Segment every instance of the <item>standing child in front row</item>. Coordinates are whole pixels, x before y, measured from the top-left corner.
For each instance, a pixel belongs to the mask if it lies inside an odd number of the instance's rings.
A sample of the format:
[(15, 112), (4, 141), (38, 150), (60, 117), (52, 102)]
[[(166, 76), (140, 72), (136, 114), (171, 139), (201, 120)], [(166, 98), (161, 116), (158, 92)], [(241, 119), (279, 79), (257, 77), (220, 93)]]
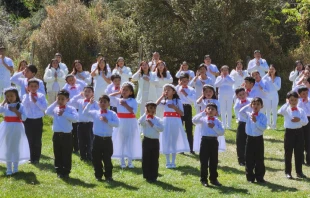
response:
[[(184, 131), (181, 118), (184, 114), (183, 106), (173, 84), (168, 84), (164, 85), (164, 90), (161, 97), (157, 100), (156, 104), (163, 106), (164, 110), (164, 116), (163, 120), (164, 128), (163, 132), (160, 136), (160, 151), (166, 155), (166, 168), (176, 168), (175, 159), (176, 161), (176, 153), (186, 152), (190, 152), (189, 144)], [(172, 160), (170, 164), (170, 154), (172, 154)]]
[(284, 117), (285, 136), (284, 139), (285, 161), (285, 174), (288, 179), (293, 179), (291, 174), (292, 168), (292, 162), (291, 164), (293, 151), (294, 149), (295, 161), (295, 167), (298, 178), (307, 178), (303, 173), (302, 168), (302, 158), (304, 147), (303, 126), (307, 125), (308, 121), (306, 114), (302, 109), (297, 107), (298, 101), (298, 93), (290, 91), (287, 95), (287, 103), (282, 106), (278, 111), (278, 114), (282, 114)]
[(220, 120), (216, 117), (217, 113), (217, 106), (213, 103), (208, 103), (205, 110), (198, 114), (193, 118), (193, 123), (199, 125), (200, 125), (201, 135), (200, 156), (201, 172), (201, 176), (200, 180), (203, 186), (208, 187), (208, 169), (209, 167), (210, 175), (209, 179), (212, 184), (218, 186), (222, 186), (217, 179), (218, 175), (217, 171), (218, 161), (218, 149), (219, 143), (217, 139), (218, 136), (224, 136), (224, 129), (222, 124)]
[(5, 99), (0, 106), (0, 113), (4, 114), (4, 118), (0, 125), (0, 162), (6, 162), (7, 168), (6, 175), (11, 175), (18, 172), (18, 165), (26, 162), (30, 159), (30, 155), (29, 146), (22, 121), (26, 120), (26, 117), (23, 106), (21, 103), (18, 92), (16, 88), (11, 87), (4, 90)]
[(159, 118), (155, 116), (156, 112), (156, 103), (151, 102), (147, 102), (145, 106), (145, 113), (142, 115), (138, 121), (139, 123), (142, 127), (142, 131), (144, 135), (144, 138), (142, 144), (142, 162), (143, 176), (147, 181), (152, 183), (157, 181), (159, 164), (159, 132), (163, 131), (164, 127)]
[(266, 115), (260, 112), (261, 108), (263, 108), (263, 100), (257, 97), (252, 99), (251, 103), (241, 108), (239, 116), (246, 120), (246, 130), (247, 137), (245, 149), (245, 161), (246, 177), (248, 182), (253, 183), (255, 180), (260, 183), (265, 183), (264, 177), (265, 173), (264, 156), (264, 144), (263, 133), (267, 128), (267, 120)]
[(135, 115), (137, 111), (138, 105), (135, 99), (133, 84), (129, 82), (122, 83), (121, 92), (121, 97), (118, 101), (117, 108), (117, 115), (120, 121), (119, 127), (115, 129), (115, 131), (113, 134), (113, 151), (114, 149), (113, 158), (119, 158), (121, 163), (121, 168), (126, 168), (125, 160), (126, 157), (128, 161), (128, 168), (134, 168), (132, 161), (134, 159), (142, 159), (142, 147), (138, 125), (138, 123)]
[[(102, 181), (102, 177), (104, 174), (106, 181), (113, 181), (112, 174), (113, 165), (112, 164), (111, 158), (113, 154), (113, 147), (112, 136), (113, 128), (119, 126), (119, 120), (117, 117), (116, 113), (107, 109), (110, 105), (110, 98), (106, 95), (102, 95), (104, 96), (99, 97), (99, 102), (100, 110), (91, 110), (92, 106), (95, 102), (93, 97), (84, 109), (83, 114), (87, 116), (88, 115), (92, 117), (94, 121), (93, 129), (94, 135), (94, 139), (92, 151), (92, 160), (95, 172), (95, 176), (98, 181)], [(105, 171), (103, 173), (103, 163)]]
[(120, 90), (121, 76), (117, 74), (113, 74), (111, 77), (111, 79), (112, 83), (108, 85), (105, 91), (105, 92), (110, 98), (110, 110), (115, 111), (113, 112), (117, 113), (117, 107), (118, 99), (119, 99), (121, 95)]
[(68, 178), (71, 170), (72, 162), (72, 147), (73, 147), (71, 130), (72, 132), (72, 123), (77, 122), (78, 118), (78, 114), (75, 108), (66, 104), (69, 100), (69, 92), (65, 90), (60, 90), (57, 95), (57, 98), (55, 102), (46, 109), (46, 114), (53, 117), (53, 123), (52, 130), (54, 131), (53, 138), (54, 164), (57, 174), (58, 178)]

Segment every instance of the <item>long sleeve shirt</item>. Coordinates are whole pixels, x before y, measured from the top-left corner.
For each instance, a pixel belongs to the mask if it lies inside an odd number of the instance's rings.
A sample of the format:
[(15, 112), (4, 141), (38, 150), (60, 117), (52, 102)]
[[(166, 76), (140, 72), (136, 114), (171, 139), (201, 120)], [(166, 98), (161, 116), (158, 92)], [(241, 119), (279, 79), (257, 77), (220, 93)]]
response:
[[(117, 74), (121, 76), (121, 83), (122, 85), (125, 81), (126, 82), (130, 80), (128, 79), (132, 77), (132, 73), (130, 68), (125, 66), (124, 65), (121, 69), (120, 66), (117, 70), (116, 67), (114, 70), (113, 68), (112, 74)], [(122, 73), (119, 72), (122, 71)]]
[[(192, 122), (197, 125), (198, 124), (202, 125), (201, 126), (201, 135), (204, 136), (213, 137), (223, 136), (225, 131), (221, 122), (217, 117), (212, 117), (207, 116), (205, 112), (201, 112), (192, 118)], [(212, 127), (211, 129), (208, 125), (209, 123), (213, 123), (214, 125), (213, 129)]]
[(257, 58), (256, 60), (255, 58), (250, 61), (249, 61), (247, 70), (250, 74), (251, 73), (256, 70), (259, 72), (261, 77), (263, 77), (268, 70), (269, 68), (268, 64), (266, 60), (261, 58), (258, 61), (258, 65), (257, 62)]
[(40, 93), (37, 93), (37, 96), (33, 96), (35, 97), (37, 101), (36, 102), (32, 101), (31, 93), (30, 93), (23, 95), (23, 99), (22, 101), (27, 118), (33, 119), (42, 118), (44, 115), (44, 113), (47, 108), (47, 102), (44, 94)]
[(275, 77), (274, 81), (272, 81), (271, 77), (267, 74), (261, 79), (263, 80), (267, 83), (269, 88), (269, 92), (272, 94), (276, 94), (281, 88), (281, 78), (278, 76)]
[[(138, 123), (142, 126), (142, 131), (145, 137), (147, 137), (153, 139), (159, 139), (159, 132), (161, 132), (165, 129), (164, 128), (162, 121), (159, 118), (155, 116), (152, 118), (147, 118), (147, 116), (148, 115), (144, 114), (138, 119)], [(148, 120), (150, 120), (153, 124), (153, 126), (152, 126), (146, 121)]]
[(240, 112), (239, 112), (241, 108), (249, 104), (250, 104), (250, 100), (247, 98), (243, 101), (242, 101), (238, 99), (237, 98), (234, 105), (234, 109), (236, 117), (239, 122), (241, 121), (242, 122), (246, 122), (246, 119), (244, 117), (240, 116)]
[(202, 94), (203, 90), (203, 86), (206, 84), (214, 86), (214, 83), (210, 77), (208, 77), (204, 80), (199, 77), (198, 78), (194, 78), (190, 81), (188, 85), (194, 88), (195, 88), (196, 94), (196, 99), (198, 99)]
[(109, 95), (110, 99), (110, 106), (116, 107), (118, 102), (117, 98), (118, 99), (119, 99), (121, 95), (121, 94), (116, 95), (114, 96), (110, 96), (110, 94), (117, 92), (120, 90), (120, 87), (117, 87), (112, 83), (108, 85), (105, 91), (106, 94)]
[[(251, 94), (253, 94), (253, 96), (254, 97), (250, 96), (252, 98), (257, 97), (264, 99), (266, 99), (268, 94), (269, 94), (270, 90), (270, 89), (268, 85), (265, 80), (261, 79), (259, 82), (255, 82), (254, 88), (253, 86), (251, 93), (252, 92)], [(262, 89), (260, 87), (261, 85)]]
[(228, 74), (226, 77), (219, 76), (217, 77), (214, 85), (219, 88), (219, 95), (232, 95), (234, 94), (233, 85), (235, 82), (232, 77), (231, 78)]
[(177, 78), (181, 78), (179, 77), (183, 74), (188, 74), (190, 78), (191, 79), (195, 77), (195, 73), (191, 70), (186, 70), (188, 71), (178, 71), (175, 76)]
[[(93, 121), (92, 117), (88, 116), (87, 117), (84, 113), (83, 115), (83, 111), (87, 104), (89, 104), (89, 101), (88, 101), (81, 96), (82, 95), (76, 95), (78, 96), (74, 96), (69, 102), (68, 105), (69, 105), (73, 107), (78, 110), (78, 122), (93, 122)], [(94, 102), (94, 103), (90, 105), (90, 110), (99, 110), (99, 106), (98, 106), (97, 102)]]
[[(278, 110), (278, 114), (280, 114), (284, 116), (284, 126), (285, 128), (294, 129), (298, 129), (304, 126), (308, 123), (308, 120), (306, 114), (304, 110), (298, 107), (297, 108), (296, 110), (292, 110), (292, 109), (288, 103), (286, 103)], [(299, 122), (294, 122), (290, 121), (295, 117), (301, 118)]]
[[(181, 88), (183, 87), (180, 85), (179, 84), (176, 88), (177, 94), (179, 95), (180, 99), (181, 100), (183, 104), (194, 104), (196, 100), (196, 94), (195, 89), (194, 89), (191, 87), (187, 86), (187, 88)], [(184, 89), (187, 94), (187, 96), (186, 96), (180, 91), (183, 89)]]
[(309, 96), (307, 100), (309, 101), (305, 101), (301, 98), (300, 97), (298, 103), (297, 107), (298, 107), (304, 111), (306, 113), (307, 117), (310, 117), (310, 98)]
[(70, 99), (77, 95), (78, 95), (83, 91), (83, 87), (82, 85), (77, 83), (74, 85), (73, 86), (68, 84), (69, 83), (66, 83), (63, 88), (64, 89), (68, 91), (69, 93), (69, 97)]

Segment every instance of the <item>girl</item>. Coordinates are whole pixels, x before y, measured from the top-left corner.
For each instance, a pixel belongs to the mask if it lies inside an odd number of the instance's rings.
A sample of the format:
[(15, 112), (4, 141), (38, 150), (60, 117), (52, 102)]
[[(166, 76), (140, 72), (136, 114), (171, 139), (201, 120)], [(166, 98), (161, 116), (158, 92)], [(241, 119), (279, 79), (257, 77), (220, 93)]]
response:
[(50, 65), (49, 63), (49, 67), (47, 68), (43, 78), (46, 83), (46, 86), (48, 98), (48, 103), (51, 104), (56, 100), (57, 94), (60, 89), (66, 84), (65, 77), (66, 76), (63, 70), (60, 69), (59, 63), (56, 59), (52, 59)]
[(296, 79), (304, 69), (303, 63), (299, 60), (298, 59), (295, 63), (295, 68), (294, 68), (295, 70), (290, 73), (289, 80), (293, 82), (292, 89), (296, 86), (295, 79), (296, 81)]
[(184, 61), (181, 65), (179, 70), (176, 74), (176, 78), (180, 78), (181, 74), (187, 73), (189, 75), (190, 79), (190, 80), (194, 78), (195, 77), (195, 73), (191, 70), (188, 70), (189, 67), (186, 61)]
[[(267, 121), (268, 129), (276, 129), (277, 117), (277, 109), (279, 101), (279, 97), (278, 92), (281, 88), (281, 78), (279, 77), (275, 67), (273, 64), (271, 64), (268, 72), (263, 78), (268, 84), (270, 91), (268, 95), (267, 96), (267, 102), (269, 102), (271, 106), (270, 107), (272, 108), (267, 108), (266, 111)], [(271, 113), (272, 115), (272, 122), (271, 119)]]
[[(173, 81), (173, 79), (166, 67), (165, 63), (163, 61), (159, 60), (157, 63), (154, 74), (155, 76), (156, 98), (159, 98), (162, 94), (163, 90), (163, 86), (168, 83), (172, 83)], [(156, 112), (158, 113), (156, 113), (158, 117), (163, 118), (163, 112), (164, 110), (162, 106), (158, 106)]]
[[(19, 62), (18, 68), (16, 72), (14, 74), (19, 72), (24, 71), (28, 64), (26, 60), (23, 60)], [(21, 88), (21, 87), (17, 85), (16, 84), (17, 91), (18, 89), (19, 96), (21, 96), (21, 90), (20, 92)]]
[(146, 102), (156, 98), (155, 78), (155, 76), (154, 74), (150, 72), (150, 69), (147, 62), (143, 61), (142, 61), (139, 66), (139, 70), (131, 77), (135, 80), (138, 81), (139, 85), (139, 87), (137, 97), (137, 101), (140, 105), (140, 115), (144, 115), (142, 114), (146, 111), (144, 109)]
[(305, 70), (301, 71), (298, 77), (297, 76), (294, 82), (295, 83), (295, 87), (293, 89), (298, 86), (302, 84), (303, 80), (308, 78), (310, 73), (310, 69), (309, 68), (305, 68)]
[[(176, 166), (175, 161), (176, 157), (176, 153), (185, 152), (189, 152), (190, 150), (188, 141), (186, 137), (186, 134), (184, 130), (182, 125), (181, 116), (183, 116), (183, 105), (176, 91), (176, 88), (171, 84), (164, 85), (164, 90), (161, 96), (157, 101), (156, 104), (164, 107), (164, 115), (163, 122), (164, 128), (163, 133), (160, 134), (160, 151), (166, 155), (166, 168), (175, 168)], [(170, 164), (170, 154), (172, 154), (172, 160)]]
[(84, 71), (83, 68), (83, 67), (80, 60), (75, 60), (72, 66), (73, 70), (71, 73), (72, 74), (76, 77), (77, 80), (85, 82), (86, 85), (90, 85), (92, 80), (91, 77), (90, 73), (88, 71)]
[(106, 66), (106, 61), (102, 58), (101, 58), (98, 63), (97, 67), (93, 72), (92, 70), (91, 75), (94, 79), (94, 97), (97, 102), (99, 98), (99, 97), (104, 94), (105, 94), (105, 90), (107, 87), (111, 82), (110, 77), (111, 77), (111, 73), (108, 70)]
[(117, 74), (121, 76), (121, 83), (122, 85), (125, 81), (126, 82), (130, 80), (128, 79), (132, 77), (132, 73), (130, 68), (126, 66), (125, 65), (124, 59), (123, 57), (119, 57), (117, 60), (116, 65), (117, 66), (113, 69), (112, 74)]
[(242, 70), (243, 68), (242, 60), (238, 60), (236, 63), (236, 68), (231, 71), (230, 76), (234, 79), (235, 83), (233, 85), (233, 89), (235, 90), (240, 87), (241, 87), (241, 86), (244, 82), (244, 78), (248, 76), (248, 74), (247, 70)]
[[(204, 111), (206, 108), (207, 104), (212, 103), (216, 104), (217, 106), (217, 112), (220, 112), (220, 105), (217, 99), (216, 98), (216, 94), (215, 90), (213, 86), (208, 84), (205, 84), (203, 87), (202, 94), (197, 100), (196, 102), (198, 107), (199, 107), (199, 111), (197, 113)], [(196, 125), (194, 133), (194, 135), (193, 150), (196, 152), (200, 152), (201, 134), (200, 125)], [(226, 143), (225, 138), (224, 136), (220, 136), (216, 139), (218, 139), (219, 145), (219, 151), (222, 152), (226, 150)]]
[(234, 91), (232, 87), (232, 85), (236, 82), (229, 75), (229, 66), (225, 65), (221, 67), (221, 76), (216, 77), (215, 86), (219, 88), (219, 94), (218, 96), (221, 108), (221, 119), (225, 129), (231, 129), (232, 111), (232, 105), (233, 101), (232, 96), (234, 95)]
[(19, 97), (18, 92), (13, 86), (4, 90), (5, 99), (2, 103), (0, 107), (0, 113), (4, 113), (4, 121), (0, 125), (0, 162), (6, 162), (7, 168), (6, 175), (11, 175), (14, 173), (18, 172), (18, 165), (27, 162), (30, 158), (30, 153), (28, 141), (25, 131), (24, 126), (22, 122), (25, 121), (26, 117), (24, 110)]
[(121, 87), (121, 97), (118, 101), (117, 108), (117, 115), (119, 119), (119, 127), (115, 129), (115, 131), (112, 136), (113, 142), (113, 155), (112, 157), (116, 158), (120, 158), (121, 168), (126, 168), (125, 160), (125, 156), (128, 161), (128, 168), (134, 168), (134, 165), (132, 163), (132, 159), (142, 159), (142, 146), (140, 138), (140, 134), (138, 128), (138, 123), (135, 115), (137, 111), (137, 102), (135, 99), (133, 84), (129, 82), (125, 82)]

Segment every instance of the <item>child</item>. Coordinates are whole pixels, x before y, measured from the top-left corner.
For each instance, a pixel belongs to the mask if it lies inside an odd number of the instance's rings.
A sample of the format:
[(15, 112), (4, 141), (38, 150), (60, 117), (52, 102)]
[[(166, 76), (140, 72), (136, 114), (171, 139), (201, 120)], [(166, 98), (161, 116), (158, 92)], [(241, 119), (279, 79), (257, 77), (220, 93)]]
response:
[[(24, 71), (28, 64), (26, 60), (21, 60), (19, 63), (17, 71), (13, 74), (15, 74), (19, 72), (20, 72)], [(17, 85), (16, 87), (18, 91), (20, 98), (21, 96), (20, 97), (21, 90), (20, 92), (21, 88), (21, 87)], [(24, 78), (24, 75), (22, 75), (21, 78)]]
[(142, 162), (143, 176), (147, 181), (152, 183), (157, 181), (159, 164), (159, 132), (163, 131), (164, 127), (161, 121), (158, 117), (155, 116), (156, 112), (156, 103), (151, 102), (147, 102), (145, 106), (145, 112), (140, 118), (138, 121), (139, 123), (142, 127), (142, 131), (144, 135), (144, 138), (142, 142)]
[(308, 89), (307, 87), (302, 87), (298, 89), (298, 94), (300, 98), (299, 99), (298, 104), (297, 106), (305, 111), (306, 114), (308, 118), (308, 122), (307, 125), (303, 126), (304, 145), (304, 147), (305, 157), (303, 154), (302, 159), (303, 157), (302, 161), (304, 165), (310, 166), (310, 99), (308, 95), (309, 90)]
[(235, 81), (229, 75), (229, 66), (225, 65), (221, 67), (221, 76), (216, 77), (215, 86), (219, 88), (219, 94), (218, 96), (221, 108), (221, 113), (220, 111), (222, 121), (224, 126), (224, 128), (231, 129), (232, 113), (232, 107), (233, 101), (232, 97), (234, 94), (233, 85)]
[(29, 146), (22, 121), (26, 120), (26, 115), (24, 111), (24, 108), (20, 100), (17, 89), (11, 87), (4, 90), (5, 100), (1, 103), (0, 108), (0, 113), (4, 113), (4, 118), (0, 125), (0, 162), (6, 162), (7, 168), (6, 175), (11, 175), (18, 172), (18, 165), (26, 162), (30, 159), (30, 155)]
[(284, 115), (284, 126), (286, 130), (284, 139), (285, 161), (285, 174), (288, 179), (293, 179), (291, 174), (292, 164), (291, 165), (293, 151), (294, 149), (295, 165), (296, 172), (298, 178), (306, 178), (302, 171), (302, 165), (304, 145), (303, 126), (306, 126), (308, 124), (308, 120), (306, 114), (303, 109), (297, 107), (298, 101), (298, 93), (290, 91), (287, 95), (287, 103), (282, 106), (278, 111), (278, 113)]
[(200, 128), (202, 137), (201, 138), (200, 154), (201, 174), (201, 178), (200, 180), (203, 186), (208, 187), (208, 167), (209, 169), (210, 175), (209, 179), (212, 184), (218, 186), (222, 186), (217, 179), (218, 175), (217, 171), (218, 161), (218, 144), (217, 137), (224, 135), (224, 129), (220, 120), (216, 117), (217, 113), (217, 106), (213, 103), (209, 103), (204, 111), (196, 115), (193, 119), (193, 124), (201, 125)]
[(137, 120), (135, 115), (137, 111), (137, 103), (135, 99), (133, 84), (129, 82), (125, 82), (121, 88), (121, 97), (118, 101), (117, 108), (117, 115), (120, 121), (119, 127), (115, 129), (115, 133), (113, 133), (113, 152), (114, 150), (113, 157), (115, 158), (119, 158), (121, 163), (121, 168), (126, 168), (125, 160), (125, 156), (128, 161), (128, 168), (135, 168), (131, 161), (134, 159), (142, 159), (142, 148)]
[(112, 74), (117, 74), (121, 76), (121, 84), (123, 84), (123, 83), (128, 81), (130, 77), (131, 78), (132, 77), (132, 73), (130, 68), (126, 66), (125, 65), (124, 59), (123, 57), (119, 57), (117, 60), (116, 67), (113, 69)]
[[(100, 110), (91, 110), (91, 106), (95, 104), (94, 98), (91, 98), (90, 102), (87, 105), (83, 112), (84, 115), (88, 115), (92, 117), (94, 121), (93, 131), (94, 133), (94, 139), (92, 151), (93, 160), (92, 160), (95, 172), (95, 176), (98, 181), (102, 180), (103, 174), (108, 182), (113, 181), (112, 174), (113, 165), (112, 164), (111, 158), (113, 154), (113, 147), (112, 136), (113, 128), (119, 126), (119, 120), (115, 112), (108, 110), (110, 103), (110, 98), (106, 95), (104, 95), (99, 98), (99, 102)], [(103, 171), (103, 164), (105, 169), (103, 173)]]
[(186, 73), (187, 74), (189, 75), (189, 79), (191, 80), (195, 77), (195, 73), (191, 70), (188, 69), (189, 67), (186, 61), (183, 61), (183, 62), (180, 67), (179, 71), (177, 72), (175, 77), (178, 78), (180, 78), (181, 75)]
[(42, 143), (43, 121), (44, 113), (47, 108), (47, 102), (44, 94), (37, 92), (39, 88), (39, 82), (35, 79), (30, 79), (28, 82), (28, 87), (29, 93), (24, 95), (24, 97), (22, 101), (27, 118), (24, 123), (25, 131), (28, 139), (30, 150), (30, 162), (34, 164), (39, 163), (40, 158), (41, 154)]
[(146, 61), (142, 61), (139, 66), (139, 69), (132, 77), (133, 80), (138, 81), (139, 86), (138, 91), (137, 97), (137, 101), (140, 105), (140, 115), (143, 115), (146, 102), (152, 99), (156, 98), (155, 78), (155, 75), (151, 72), (147, 62)]
[[(91, 117), (83, 115), (83, 111), (86, 106), (90, 101), (94, 94), (94, 88), (90, 86), (86, 86), (81, 94), (74, 97), (70, 100), (70, 104), (78, 110), (78, 117), (77, 130), (78, 144), (80, 152), (80, 159), (83, 161), (91, 161), (92, 159), (92, 154), (91, 156), (93, 141), (93, 130), (92, 132), (93, 124), (93, 120)], [(91, 110), (95, 110), (99, 109), (97, 103), (93, 103), (90, 108)]]
[(235, 94), (237, 98), (237, 99), (235, 102), (234, 109), (237, 121), (238, 121), (238, 125), (236, 135), (236, 146), (238, 161), (240, 166), (245, 166), (245, 149), (247, 136), (246, 133), (246, 118), (245, 120), (242, 116), (241, 117), (239, 112), (241, 108), (249, 104), (251, 100), (247, 99), (247, 95), (245, 89), (241, 87), (242, 88), (238, 88), (235, 90)]
[[(21, 91), (20, 96), (23, 97), (23, 95), (28, 93), (28, 81), (33, 78), (34, 78), (37, 72), (37, 67), (34, 65), (28, 65), (25, 69), (24, 71), (16, 73), (11, 77), (10, 81), (16, 85), (21, 87)], [(39, 87), (38, 92), (39, 92), (45, 95), (45, 88), (43, 83), (42, 80), (35, 78), (35, 79), (39, 81)]]
[(255, 79), (255, 83), (253, 88), (254, 94), (253, 92), (254, 96), (252, 97), (258, 97), (262, 99), (264, 104), (264, 106), (262, 106), (261, 112), (265, 114), (266, 113), (266, 109), (270, 109), (271, 107), (269, 103), (268, 104), (267, 100), (268, 102), (267, 97), (270, 93), (270, 88), (266, 81), (261, 78), (260, 74), (261, 73), (256, 70), (251, 73), (252, 77)]
[(251, 101), (251, 103), (241, 108), (239, 116), (246, 120), (246, 130), (247, 137), (245, 149), (245, 159), (246, 177), (248, 182), (253, 183), (255, 180), (260, 183), (265, 183), (264, 177), (265, 173), (264, 156), (264, 144), (263, 133), (267, 127), (267, 119), (264, 113), (260, 113), (261, 108), (263, 108), (263, 99), (256, 97)]
[(75, 108), (66, 104), (69, 100), (69, 92), (63, 89), (58, 92), (56, 101), (46, 109), (46, 114), (53, 117), (53, 123), (52, 130), (54, 131), (53, 138), (54, 164), (57, 174), (58, 178), (68, 178), (71, 170), (72, 162), (72, 133), (71, 135), (72, 127), (72, 123), (77, 122), (78, 118), (78, 114)]
[(243, 83), (248, 98), (254, 98), (255, 94), (256, 96), (256, 92), (253, 88), (255, 84), (255, 79), (252, 77), (246, 77), (244, 80), (244, 85)]
[(78, 80), (83, 81), (86, 85), (90, 85), (92, 81), (92, 79), (90, 73), (88, 71), (84, 71), (83, 67), (80, 60), (75, 60), (72, 67), (73, 69), (72, 73), (70, 74), (73, 74), (76, 78)]
[(238, 88), (240, 88), (244, 81), (245, 77), (249, 76), (248, 75), (248, 71), (246, 70), (242, 70), (243, 68), (242, 60), (238, 60), (236, 63), (236, 68), (231, 71), (230, 76), (234, 79), (235, 83), (233, 85), (233, 89), (236, 90)]
[(121, 95), (120, 90), (121, 76), (116, 74), (113, 74), (111, 77), (111, 79), (112, 83), (108, 85), (105, 91), (105, 92), (110, 98), (110, 110), (115, 111), (113, 112), (117, 113), (117, 104), (118, 100), (116, 99), (119, 99)]
[(95, 100), (98, 101), (99, 97), (103, 95), (107, 87), (111, 82), (110, 76), (111, 78), (111, 72), (108, 71), (107, 65), (105, 59), (101, 58), (98, 62), (96, 69), (91, 72), (91, 76), (93, 77), (94, 81), (94, 86)]
[(196, 154), (193, 150), (193, 132), (192, 113), (192, 107), (191, 105), (195, 103), (196, 98), (196, 94), (195, 90), (191, 87), (188, 86), (189, 80), (189, 75), (186, 73), (180, 76), (179, 80), (180, 84), (176, 87), (177, 94), (178, 94), (183, 105), (184, 113), (182, 117), (181, 115), (182, 120), (185, 124), (186, 133), (190, 148), (190, 153), (192, 154)]
[(57, 94), (61, 88), (65, 85), (66, 82), (65, 79), (66, 74), (65, 76), (64, 70), (60, 69), (59, 63), (56, 59), (52, 59), (51, 62), (48, 67), (45, 71), (44, 78), (43, 76), (44, 81), (46, 84), (47, 93), (48, 97), (48, 101), (49, 105), (53, 103), (56, 100)]
[[(156, 104), (164, 107), (164, 116), (163, 120), (164, 128), (163, 132), (160, 136), (160, 151), (166, 155), (166, 168), (176, 168), (175, 160), (176, 158), (176, 153), (186, 152), (190, 152), (189, 144), (184, 131), (181, 118), (184, 114), (183, 106), (181, 101), (176, 91), (176, 88), (171, 84), (164, 85), (164, 90), (161, 97), (157, 100)], [(170, 154), (172, 154), (172, 160), (170, 164)]]

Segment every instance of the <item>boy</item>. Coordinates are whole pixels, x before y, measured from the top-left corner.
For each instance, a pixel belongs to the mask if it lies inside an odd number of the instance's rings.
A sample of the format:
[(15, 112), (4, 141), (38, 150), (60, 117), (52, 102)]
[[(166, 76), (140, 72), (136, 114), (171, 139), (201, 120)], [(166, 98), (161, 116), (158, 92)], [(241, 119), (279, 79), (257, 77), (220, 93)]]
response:
[(252, 77), (246, 77), (244, 80), (244, 87), (247, 94), (247, 97), (250, 98), (254, 98), (255, 93), (255, 89), (254, 91), (253, 88), (255, 84), (255, 79)]
[[(112, 137), (113, 127), (119, 127), (119, 120), (115, 112), (108, 110), (110, 103), (110, 98), (106, 95), (104, 95), (99, 98), (99, 104), (100, 110), (91, 110), (91, 106), (95, 103), (93, 96), (90, 101), (86, 106), (83, 112), (83, 114), (87, 115), (92, 117), (94, 121), (93, 129), (94, 137), (92, 152), (92, 157), (93, 157), (92, 161), (94, 168), (95, 176), (98, 181), (102, 181), (102, 176), (104, 175), (107, 182), (113, 181), (112, 174), (113, 164), (112, 166), (111, 158), (113, 154), (113, 146)], [(105, 171), (103, 173), (103, 167), (102, 160), (104, 164)]]
[(251, 101), (251, 103), (241, 108), (240, 113), (240, 117), (246, 120), (246, 131), (247, 137), (245, 149), (245, 159), (246, 177), (248, 182), (253, 183), (255, 180), (260, 183), (265, 183), (264, 177), (265, 173), (264, 156), (264, 144), (263, 133), (267, 128), (267, 119), (266, 115), (260, 112), (261, 108), (263, 108), (263, 99), (256, 97)]
[(46, 109), (46, 114), (53, 117), (53, 124), (52, 129), (54, 132), (53, 137), (53, 141), (54, 159), (55, 157), (54, 163), (58, 178), (68, 178), (71, 170), (72, 162), (72, 133), (71, 135), (72, 127), (72, 123), (77, 122), (78, 118), (77, 112), (75, 108), (66, 104), (69, 100), (69, 92), (65, 90), (60, 90), (57, 95), (57, 98), (55, 102)]
[(224, 135), (224, 129), (220, 120), (216, 117), (217, 113), (217, 106), (213, 103), (208, 103), (205, 110), (195, 116), (192, 120), (194, 124), (201, 124), (201, 136), (202, 134), (200, 149), (201, 176), (200, 182), (204, 187), (208, 187), (208, 179), (207, 181), (208, 173), (208, 167), (210, 172), (210, 177), (209, 177), (211, 184), (218, 186), (222, 186), (217, 179), (218, 175), (217, 171), (218, 161), (218, 142), (217, 137)]
[(192, 113), (192, 108), (191, 104), (194, 104), (196, 100), (196, 94), (195, 90), (191, 87), (188, 86), (189, 80), (189, 75), (186, 73), (180, 76), (179, 80), (179, 84), (176, 88), (177, 94), (178, 94), (183, 105), (184, 111), (184, 116), (182, 116), (182, 122), (186, 123), (185, 124), (185, 127), (190, 148), (190, 153), (192, 154), (196, 154), (193, 150), (193, 132)]
[(24, 95), (22, 102), (24, 106), (27, 118), (24, 123), (25, 131), (28, 139), (30, 151), (30, 163), (34, 164), (39, 163), (40, 158), (41, 154), (42, 143), (43, 121), (44, 112), (47, 108), (47, 102), (44, 94), (37, 92), (39, 88), (39, 81), (35, 79), (30, 79), (28, 82), (28, 87), (29, 93)]
[(303, 154), (302, 158), (302, 161), (304, 165), (310, 166), (310, 98), (308, 97), (308, 93), (309, 91), (307, 87), (300, 87), (298, 90), (298, 94), (300, 98), (297, 106), (305, 111), (306, 114), (308, 118), (308, 122), (307, 125), (303, 126), (304, 145), (305, 157)]
[(163, 131), (164, 127), (159, 118), (155, 116), (156, 112), (156, 107), (157, 107), (156, 103), (151, 102), (147, 102), (145, 106), (145, 114), (144, 114), (139, 118), (138, 122), (142, 127), (142, 131), (144, 135), (144, 138), (142, 144), (142, 162), (143, 176), (148, 182), (152, 183), (157, 181), (159, 164), (159, 132)]
[[(34, 65), (28, 65), (23, 71), (16, 73), (10, 79), (12, 83), (21, 87), (20, 91), (20, 95), (22, 99), (24, 95), (29, 93), (28, 86), (28, 81), (33, 78), (37, 80), (39, 82), (39, 86), (38, 91), (39, 92), (45, 95), (45, 88), (43, 83), (42, 80), (35, 78), (35, 76), (37, 72), (37, 67)], [(25, 78), (21, 76), (23, 76), (24, 74)]]
[(251, 75), (255, 80), (255, 84), (254, 85), (253, 90), (255, 90), (254, 97), (258, 97), (261, 98), (264, 104), (264, 106), (262, 106), (261, 111), (262, 113), (266, 113), (266, 109), (269, 108), (271, 108), (267, 100), (267, 96), (270, 91), (270, 89), (267, 83), (263, 80), (262, 79), (259, 72), (256, 70), (252, 72)]
[(111, 77), (111, 79), (112, 83), (108, 85), (105, 91), (106, 94), (109, 95), (110, 99), (111, 99), (111, 103), (110, 110), (115, 111), (113, 112), (117, 113), (117, 102), (116, 98), (120, 98), (121, 94), (120, 95), (120, 90), (121, 76), (117, 74), (113, 74)]
[(238, 125), (236, 135), (236, 145), (238, 160), (240, 166), (245, 166), (245, 148), (247, 136), (245, 131), (246, 123), (246, 119), (240, 116), (239, 112), (241, 108), (250, 103), (250, 101), (251, 100), (247, 99), (247, 95), (245, 89), (243, 88), (238, 88), (235, 90), (235, 94), (237, 98), (237, 99), (235, 102), (234, 109), (238, 123)]
[(290, 91), (287, 95), (287, 103), (282, 106), (278, 111), (278, 114), (284, 115), (284, 126), (286, 130), (284, 139), (285, 159), (285, 174), (288, 179), (293, 179), (291, 173), (292, 165), (291, 163), (293, 151), (294, 149), (295, 161), (295, 167), (298, 178), (306, 178), (302, 171), (302, 158), (304, 146), (303, 126), (307, 125), (308, 121), (306, 114), (301, 108), (297, 107), (298, 101), (298, 93)]

